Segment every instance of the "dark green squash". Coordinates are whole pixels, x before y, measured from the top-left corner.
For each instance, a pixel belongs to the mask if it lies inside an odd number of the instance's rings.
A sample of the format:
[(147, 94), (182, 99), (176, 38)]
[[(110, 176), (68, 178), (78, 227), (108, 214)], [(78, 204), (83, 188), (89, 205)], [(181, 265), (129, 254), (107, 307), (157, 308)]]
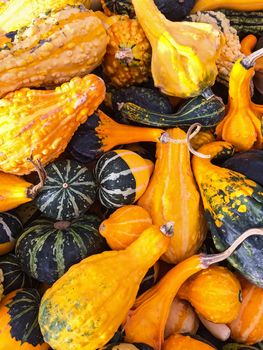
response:
[(205, 128), (213, 128), (222, 120), (225, 114), (225, 106), (221, 98), (214, 95), (208, 100), (201, 96), (194, 97), (183, 104), (175, 114), (166, 114), (156, 113), (132, 103), (123, 103), (120, 107), (120, 112), (123, 117), (141, 124), (156, 127), (166, 128), (177, 127), (184, 129), (195, 123), (200, 123)]
[(229, 343), (229, 344), (224, 345), (222, 349), (223, 350), (255, 350), (262, 349), (254, 346), (252, 346), (241, 344), (233, 343)]
[(101, 221), (96, 215), (87, 215), (70, 221), (56, 221), (46, 218), (41, 218), (36, 220), (27, 227), (17, 242), (16, 249), (16, 254), (22, 269), (30, 276), (41, 282), (51, 284), (63, 275), (72, 265), (77, 263), (83, 259), (94, 254), (100, 253), (107, 249), (106, 241), (99, 233), (98, 228)]
[(22, 271), (20, 264), (15, 254), (10, 253), (1, 257), (0, 258), (0, 269), (2, 269), (4, 277), (4, 283), (3, 281), (4, 290), (4, 294), (6, 295), (14, 290), (26, 287), (31, 287), (33, 286), (33, 282), (31, 278), (26, 274)]
[(8, 253), (12, 251), (15, 245), (15, 243), (20, 234), (22, 233), (23, 229), (22, 223), (20, 221), (17, 217), (9, 213), (5, 212), (0, 212), (0, 255), (3, 255)]
[[(222, 160), (232, 156), (234, 152), (234, 148), (230, 143), (218, 141), (202, 146), (198, 151), (204, 154), (209, 154), (212, 159), (204, 159), (194, 156), (192, 162), (193, 170), (202, 198), (208, 225), (211, 231), (214, 243), (218, 250), (222, 251), (229, 247), (245, 230), (252, 228), (263, 228), (263, 187), (241, 174), (231, 170), (211, 164), (212, 162)], [(263, 287), (263, 236), (255, 236), (247, 239), (231, 256), (228, 260), (243, 276), (256, 285)]]
[(112, 344), (109, 344), (105, 346), (101, 349), (99, 350), (154, 350), (152, 347), (146, 344), (140, 343), (131, 343), (133, 344), (127, 343), (116, 343)]
[(58, 220), (69, 220), (78, 217), (87, 211), (91, 204), (95, 201), (96, 195), (96, 186), (92, 172), (84, 166), (72, 160), (60, 160), (62, 161), (57, 161), (49, 165), (45, 168), (47, 176), (45, 183), (35, 200), (35, 202), (40, 211), (46, 216)]
[(172, 21), (178, 21), (182, 20), (187, 16), (189, 15), (195, 3), (195, 0), (154, 0), (155, 3), (159, 10), (164, 14), (166, 18)]
[(235, 28), (237, 31), (238, 35), (242, 37), (246, 35), (247, 34), (254, 34), (258, 36), (259, 35), (263, 34), (263, 11), (241, 11), (224, 9), (220, 9), (221, 13), (222, 11), (230, 21), (231, 26)]
[(131, 18), (134, 18), (135, 16), (135, 12), (134, 8), (132, 4), (132, 0), (101, 0), (101, 2), (104, 12), (109, 16), (114, 15), (112, 14), (127, 15)]

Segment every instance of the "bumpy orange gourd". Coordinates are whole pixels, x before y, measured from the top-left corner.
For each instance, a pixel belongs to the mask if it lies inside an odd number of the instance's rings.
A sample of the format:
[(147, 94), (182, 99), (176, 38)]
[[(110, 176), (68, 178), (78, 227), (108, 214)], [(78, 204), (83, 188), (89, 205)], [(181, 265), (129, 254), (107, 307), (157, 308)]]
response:
[(124, 250), (118, 251), (109, 251), (92, 256), (71, 267), (44, 295), (40, 306), (39, 319), (41, 330), (45, 340), (56, 350), (94, 350), (103, 346), (109, 341), (125, 318), (129, 310), (133, 305), (141, 282), (147, 271), (159, 258), (167, 248), (169, 241), (169, 236), (173, 231), (173, 225), (169, 223), (160, 228), (152, 225), (143, 232), (137, 240)]
[(231, 330), (231, 336), (235, 341), (249, 345), (263, 341), (263, 289), (258, 287), (244, 279), (245, 278), (240, 278), (242, 290), (243, 299), (240, 311), (236, 319), (229, 325)]
[(162, 350), (215, 350), (215, 348), (209, 345), (198, 340), (194, 339), (189, 336), (185, 336), (180, 334), (170, 336), (167, 340), (165, 340)]
[(99, 232), (106, 240), (108, 244), (112, 249), (117, 250), (124, 249), (129, 246), (132, 242), (136, 240), (140, 234), (152, 224), (152, 220), (150, 216), (147, 211), (143, 208), (139, 206), (133, 205), (128, 205), (122, 207), (118, 209), (107, 219), (102, 222), (99, 228)]
[(139, 201), (139, 205), (146, 209), (151, 216), (154, 224), (161, 225), (168, 221), (173, 221), (175, 224), (175, 230), (176, 234), (172, 237), (168, 251), (164, 255), (163, 259), (170, 263), (176, 263), (194, 254), (201, 246), (206, 234), (206, 228), (200, 196), (195, 183), (191, 168), (190, 159), (190, 155), (186, 141), (186, 133), (178, 128), (167, 130), (169, 137), (177, 141), (178, 143), (169, 142), (166, 144), (157, 144), (157, 148), (156, 155), (157, 159), (154, 171), (147, 189)]
[(27, 161), (27, 158), (40, 161), (44, 166), (48, 163), (55, 159), (63, 152), (72, 136), (80, 124), (84, 122), (94, 112), (105, 97), (105, 86), (103, 81), (95, 75), (88, 75), (83, 78), (76, 77), (54, 90), (32, 90), (25, 88), (8, 94), (5, 98), (1, 100), (0, 113), (0, 171), (21, 175), (27, 174), (34, 170), (33, 164)]
[(200, 272), (187, 281), (185, 283), (179, 290), (178, 295), (180, 298), (188, 300), (199, 314), (209, 321), (216, 323), (228, 323), (234, 320), (237, 316), (240, 309), (242, 298), (240, 283), (234, 274), (226, 268), (218, 266), (213, 266), (205, 270)]
[(112, 84), (119, 87), (128, 86), (141, 83), (147, 80), (151, 73), (151, 47), (149, 42), (144, 33), (144, 32), (139, 23), (136, 19), (130, 19), (127, 17), (123, 16), (121, 20), (115, 23), (109, 28), (108, 33), (110, 39), (104, 59), (103, 64), (104, 73), (110, 80)]

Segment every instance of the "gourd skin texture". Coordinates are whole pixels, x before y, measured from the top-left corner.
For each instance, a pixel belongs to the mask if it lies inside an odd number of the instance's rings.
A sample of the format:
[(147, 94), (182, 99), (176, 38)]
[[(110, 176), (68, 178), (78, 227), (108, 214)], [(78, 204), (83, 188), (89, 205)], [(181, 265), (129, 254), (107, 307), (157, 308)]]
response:
[(193, 9), (192, 8), (192, 13), (195, 13), (199, 11), (203, 11), (221, 9), (231, 9), (243, 11), (252, 11), (263, 10), (263, 4), (261, 0), (208, 0), (197, 0)]
[(0, 76), (0, 97), (11, 91), (17, 90), (23, 87), (55, 86), (67, 81), (76, 76), (83, 76), (89, 73), (96, 68), (100, 64), (105, 53), (108, 41), (108, 37), (101, 21), (90, 11), (68, 7), (57, 13), (52, 13), (34, 20), (30, 26), (22, 31), (15, 35), (14, 39), (6, 38), (9, 42), (1, 45), (0, 56), (1, 61)]
[(228, 323), (232, 321), (237, 317), (241, 304), (241, 287), (239, 282), (235, 275), (224, 267), (214, 266), (200, 272), (187, 281), (186, 281), (177, 294), (180, 298), (188, 300), (199, 314), (209, 321), (216, 323)]
[(161, 13), (154, 4), (154, 0), (132, 0), (135, 9), (136, 15), (144, 31), (152, 46), (152, 73), (154, 81), (156, 87), (160, 88), (165, 94), (185, 98), (199, 95), (202, 90), (214, 84), (217, 75), (216, 60), (223, 43), (223, 38), (218, 30), (211, 25), (203, 23), (177, 22), (170, 22)]
[(169, 337), (164, 343), (162, 350), (211, 350), (215, 350), (215, 348), (208, 345), (198, 340), (191, 338), (191, 337), (178, 334)]
[[(232, 156), (234, 152), (234, 148), (230, 143), (220, 141), (211, 143), (201, 147), (198, 151), (202, 153), (211, 155), (211, 159), (204, 159), (194, 156), (192, 162), (192, 167), (199, 189), (201, 193), (209, 228), (210, 228), (216, 248), (221, 251), (230, 245), (241, 233), (250, 228), (263, 227), (263, 188), (243, 175), (233, 171), (212, 164), (210, 160), (217, 159), (225, 159)], [(234, 254), (228, 259), (232, 266), (239, 270), (245, 277), (253, 283), (263, 287), (263, 272), (262, 261), (263, 237), (251, 237), (246, 240)]]
[[(156, 160), (154, 171), (149, 184), (145, 192), (139, 200), (138, 204), (147, 210), (151, 216), (154, 224), (161, 225), (168, 221), (173, 221), (175, 224), (175, 234), (171, 239), (169, 248), (163, 257), (164, 260), (170, 263), (177, 263), (194, 254), (201, 246), (206, 234), (206, 228), (200, 196), (195, 183), (191, 168), (190, 160), (190, 156), (187, 144), (184, 142), (176, 144), (169, 142), (166, 144), (157, 144)], [(176, 140), (186, 140), (186, 133), (178, 128), (166, 130), (170, 137)]]
[(22, 224), (18, 218), (10, 213), (0, 212), (0, 256), (8, 253), (12, 251), (15, 245), (15, 243), (18, 237), (19, 237), (23, 230), (23, 228)]
[(47, 290), (41, 301), (39, 316), (40, 327), (45, 340), (56, 350), (94, 350), (103, 346), (109, 341), (125, 318), (135, 300), (139, 285), (147, 271), (159, 258), (167, 248), (170, 239), (164, 236), (156, 226), (151, 226), (143, 232), (141, 236), (125, 250), (105, 252), (101, 254), (94, 255), (71, 267), (68, 272), (57, 281), (51, 288)]
[(8, 94), (0, 103), (0, 171), (21, 175), (27, 174), (34, 170), (33, 164), (26, 159), (31, 157), (35, 160), (39, 160), (45, 165), (55, 159), (63, 152), (72, 136), (80, 124), (86, 121), (103, 100), (105, 95), (105, 86), (103, 81), (95, 75), (90, 74), (82, 78), (76, 77), (54, 90), (32, 90), (25, 88)]

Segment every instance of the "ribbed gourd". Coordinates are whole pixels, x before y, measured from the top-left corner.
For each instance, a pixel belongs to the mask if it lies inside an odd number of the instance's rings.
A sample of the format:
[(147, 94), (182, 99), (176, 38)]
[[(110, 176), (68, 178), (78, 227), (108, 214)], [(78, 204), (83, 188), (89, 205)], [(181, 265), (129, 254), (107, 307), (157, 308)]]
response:
[(222, 0), (197, 0), (193, 9), (192, 8), (192, 13), (194, 13), (200, 11), (204, 11), (218, 9), (224, 8), (225, 9), (232, 9), (240, 11), (252, 11), (263, 10), (263, 5), (261, 0), (249, 0), (251, 1), (243, 0), (228, 0), (230, 1)]
[(23, 230), (23, 228), (22, 224), (18, 218), (10, 213), (0, 212), (0, 256), (8, 253), (12, 251), (15, 246), (16, 241), (17, 239), (21, 234)]
[(86, 121), (88, 116), (92, 114), (103, 100), (105, 95), (105, 86), (103, 81), (95, 75), (91, 74), (82, 78), (78, 77), (73, 78), (70, 82), (65, 83), (53, 90), (33, 90), (26, 88), (10, 93), (1, 101), (0, 112), (0, 171), (21, 175), (27, 174), (34, 170), (34, 166), (32, 162), (28, 162), (28, 158), (41, 161), (43, 167), (56, 158), (63, 152), (72, 136), (80, 124)]
[(56, 86), (71, 79), (76, 76), (83, 76), (89, 73), (96, 68), (100, 64), (105, 53), (108, 40), (107, 34), (102, 23), (93, 13), (84, 8), (74, 7), (68, 7), (56, 13), (52, 12), (35, 19), (30, 26), (16, 33), (8, 33), (0, 39), (1, 46), (0, 55), (1, 62), (0, 75), (0, 97), (11, 91), (26, 87)]

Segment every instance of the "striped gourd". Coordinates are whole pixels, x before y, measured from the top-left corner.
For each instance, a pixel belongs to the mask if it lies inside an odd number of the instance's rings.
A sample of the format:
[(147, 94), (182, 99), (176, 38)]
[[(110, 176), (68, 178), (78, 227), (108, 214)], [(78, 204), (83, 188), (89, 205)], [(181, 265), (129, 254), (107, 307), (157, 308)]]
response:
[(67, 220), (78, 217), (87, 211), (87, 210), (94, 201), (96, 196), (96, 186), (92, 172), (84, 166), (72, 160), (61, 160), (53, 163), (46, 167), (47, 178), (44, 185), (36, 199), (36, 204), (41, 212), (46, 216), (58, 220)]
[(5, 212), (0, 212), (0, 255), (3, 255), (8, 253), (13, 250), (16, 240), (18, 237), (22, 232), (23, 228), (22, 224), (19, 219), (15, 216), (9, 213)]
[(4, 280), (3, 284), (4, 290), (4, 294), (6, 295), (14, 290), (26, 287), (32, 287), (33, 283), (33, 282), (29, 276), (25, 274), (22, 270), (19, 262), (15, 254), (10, 253), (6, 255), (1, 257), (0, 258), (0, 268), (3, 272)]
[(103, 155), (98, 161), (95, 168), (95, 175), (96, 179), (99, 184), (99, 197), (102, 204), (109, 208), (115, 208), (134, 203), (139, 199), (146, 190), (153, 168), (153, 163), (149, 160), (144, 159), (136, 153), (134, 152), (122, 149), (108, 152)]
[(262, 35), (263, 31), (263, 11), (240, 11), (225, 9), (220, 9), (221, 13), (222, 11), (230, 21), (231, 25), (232, 26), (236, 29), (239, 35), (250, 34)]
[(39, 293), (36, 289), (22, 289), (9, 293), (3, 300), (0, 305), (0, 350), (17, 350), (21, 349), (28, 350), (45, 350), (49, 349), (49, 345), (44, 342), (38, 323), (38, 313), (41, 297)]
[(70, 266), (77, 263), (88, 256), (99, 253), (107, 249), (107, 246), (103, 237), (99, 235), (98, 228), (101, 221), (94, 215), (88, 215), (72, 220), (72, 222), (62, 221), (55, 222), (54, 220), (46, 218), (40, 218), (36, 220), (30, 225), (25, 230), (17, 242), (16, 249), (16, 254), (20, 262), (22, 269), (30, 276), (41, 282), (51, 284), (59, 278), (68, 270)]

